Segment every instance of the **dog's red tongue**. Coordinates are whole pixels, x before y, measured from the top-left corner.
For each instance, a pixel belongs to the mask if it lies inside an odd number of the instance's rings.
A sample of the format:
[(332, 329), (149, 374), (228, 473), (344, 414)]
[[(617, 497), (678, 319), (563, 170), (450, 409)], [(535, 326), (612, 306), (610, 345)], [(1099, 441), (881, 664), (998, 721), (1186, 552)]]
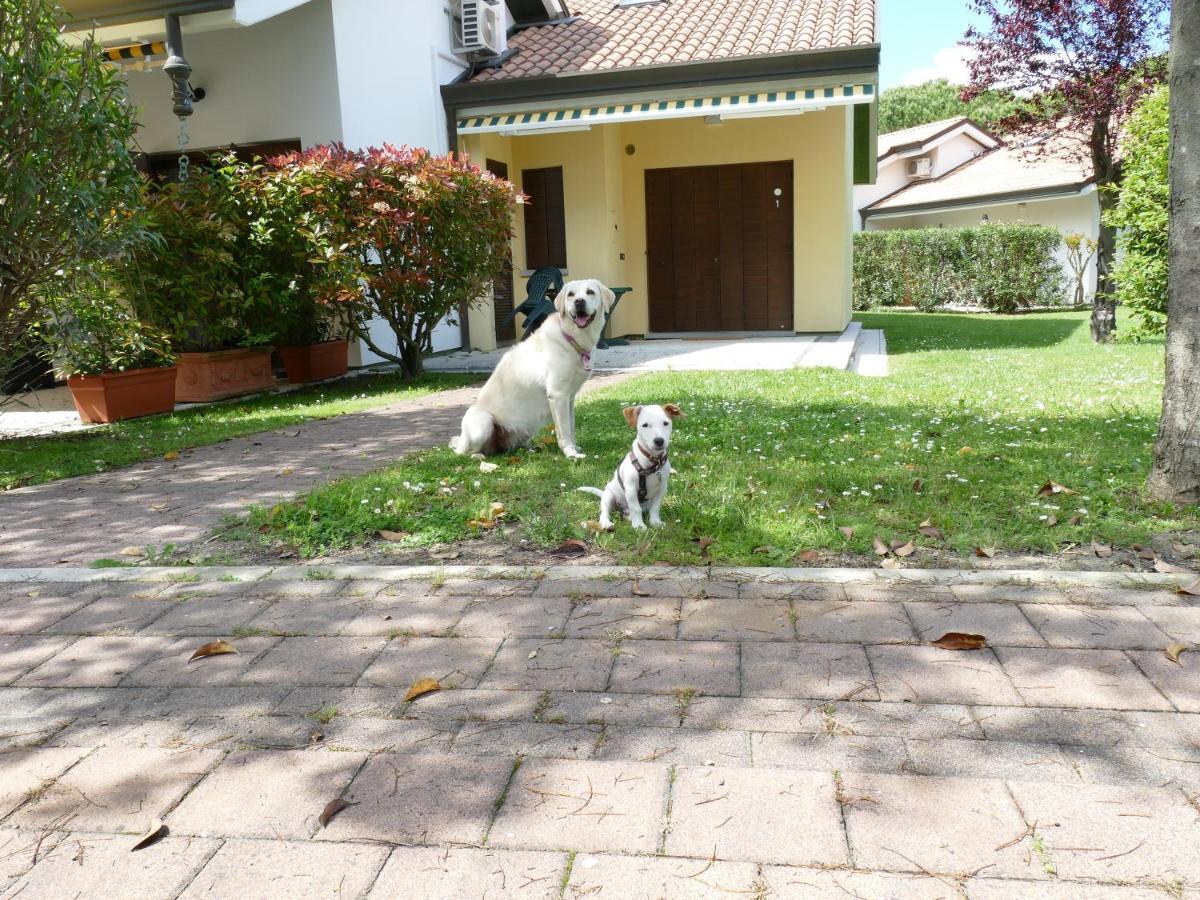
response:
[(586, 328), (590, 323), (590, 316), (583, 314), (576, 314), (573, 319), (579, 328)]

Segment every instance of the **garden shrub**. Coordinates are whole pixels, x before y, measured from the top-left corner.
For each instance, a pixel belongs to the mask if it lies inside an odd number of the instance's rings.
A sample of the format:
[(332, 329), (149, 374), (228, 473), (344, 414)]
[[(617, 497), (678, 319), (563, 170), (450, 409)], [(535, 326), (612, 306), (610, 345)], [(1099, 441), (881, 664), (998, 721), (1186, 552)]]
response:
[(1134, 335), (1159, 335), (1165, 331), (1168, 295), (1168, 222), (1169, 200), (1168, 164), (1169, 131), (1168, 126), (1169, 89), (1163, 85), (1142, 100), (1127, 124), (1123, 137), (1124, 163), (1118, 203), (1108, 214), (1107, 223), (1119, 229), (1118, 242), (1120, 252), (1112, 275), (1118, 301), (1129, 307), (1138, 323)]
[[(404, 375), (415, 376), (423, 370), (422, 356), (432, 350), (432, 332), (441, 319), (455, 317), (461, 303), (477, 303), (507, 258), (513, 209), (519, 195), (512, 185), (452, 155), (434, 156), (425, 150), (389, 147), (353, 150), (335, 144), (271, 160), (276, 187), (285, 182), (303, 203), (302, 228), (311, 245), (310, 258), (319, 264), (314, 289), (319, 300), (334, 305), (345, 318), (348, 329), (378, 355), (398, 363)], [(378, 346), (368, 327), (373, 318), (386, 320), (396, 338), (398, 354)]]
[(1045, 226), (996, 223), (972, 228), (949, 229), (933, 228), (859, 232), (855, 235), (853, 269), (853, 307), (861, 311), (878, 306), (910, 306), (929, 311), (949, 304), (974, 306), (1004, 314), (1031, 307), (1059, 305), (1062, 301), (1063, 273), (1054, 251), (1063, 243), (1059, 231)]
[(187, 181), (146, 186), (148, 227), (157, 239), (132, 250), (121, 265), (122, 288), (139, 318), (168, 333), (177, 352), (200, 352), (270, 344), (276, 338), (278, 319), (290, 276), (270, 265), (270, 258), (262, 242), (255, 239), (255, 224), (266, 214), (254, 185), (256, 170), (230, 156), (217, 165), (194, 166)]

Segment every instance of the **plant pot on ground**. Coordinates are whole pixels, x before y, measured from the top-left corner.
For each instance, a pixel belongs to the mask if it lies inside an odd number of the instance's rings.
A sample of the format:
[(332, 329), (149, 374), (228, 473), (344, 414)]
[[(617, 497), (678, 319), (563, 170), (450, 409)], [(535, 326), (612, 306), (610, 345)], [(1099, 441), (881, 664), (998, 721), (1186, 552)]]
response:
[(339, 377), (346, 374), (348, 370), (348, 341), (344, 339), (335, 339), (307, 345), (281, 348), (279, 352), (289, 381), (293, 383), (303, 383)]
[(76, 410), (84, 423), (106, 423), (173, 411), (176, 398), (176, 366), (164, 368), (148, 368), (94, 375), (78, 375), (69, 377), (67, 382)]
[(270, 348), (235, 348), (237, 349), (201, 352), (185, 352), (179, 354), (176, 387), (176, 399), (181, 402), (207, 402), (266, 390), (276, 385), (270, 362), (271, 352)]
[(66, 379), (75, 406), (83, 422), (102, 423), (172, 411), (175, 403), (176, 370), (167, 335), (133, 317), (123, 303), (94, 278), (77, 277), (64, 285), (65, 294), (50, 301), (48, 317), (38, 330), (56, 376)]

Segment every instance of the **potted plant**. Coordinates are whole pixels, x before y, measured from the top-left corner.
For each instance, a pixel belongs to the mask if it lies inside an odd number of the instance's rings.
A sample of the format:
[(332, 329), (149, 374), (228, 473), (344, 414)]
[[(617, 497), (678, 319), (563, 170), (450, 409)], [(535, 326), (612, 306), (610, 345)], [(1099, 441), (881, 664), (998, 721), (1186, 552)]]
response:
[(259, 214), (251, 227), (251, 237), (261, 261), (255, 277), (257, 288), (273, 299), (279, 355), (290, 382), (299, 383), (328, 379), (344, 375), (348, 368), (348, 342), (341, 332), (342, 322), (331, 305), (317, 299), (318, 277), (324, 273), (312, 260), (316, 249), (311, 241), (312, 218), (303, 200), (304, 185), (289, 176), (284, 156), (253, 168), (258, 177), (247, 181), (247, 186), (256, 192)]
[(89, 423), (104, 423), (173, 411), (175, 403), (177, 373), (168, 337), (157, 329), (137, 320), (120, 300), (98, 284), (77, 276), (66, 283), (79, 289), (48, 303), (48, 315), (39, 332), (56, 377), (65, 378), (80, 419)]
[(220, 166), (194, 166), (188, 181), (147, 187), (148, 226), (159, 238), (152, 244), (135, 248), (124, 260), (122, 279), (137, 317), (166, 332), (178, 354), (177, 400), (201, 402), (265, 390), (274, 384), (270, 358), (275, 331), (269, 285), (260, 278), (261, 254), (250, 233), (257, 216), (256, 195), (245, 184), (254, 176), (249, 167), (229, 157)]

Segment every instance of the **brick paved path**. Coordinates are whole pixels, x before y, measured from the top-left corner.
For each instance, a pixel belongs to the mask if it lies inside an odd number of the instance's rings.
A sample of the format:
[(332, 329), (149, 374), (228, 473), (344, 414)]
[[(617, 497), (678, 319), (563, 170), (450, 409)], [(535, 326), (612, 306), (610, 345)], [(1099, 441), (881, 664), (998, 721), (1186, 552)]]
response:
[[(1097, 900), (1194, 896), (1200, 878), (1200, 653), (1170, 663), (1162, 650), (1174, 641), (1200, 642), (1200, 601), (1168, 590), (974, 583), (902, 587), (869, 574), (844, 583), (765, 582), (672, 571), (671, 577), (573, 579), (555, 569), (537, 578), (380, 578), (305, 577), (303, 570), (202, 572), (202, 582), (158, 570), (123, 572), (107, 583), (94, 572), (56, 572), (54, 582), (32, 572), (0, 586), (0, 897), (207, 898), (826, 898), (1089, 898)], [(981, 631), (991, 647), (967, 654), (937, 650), (927, 642), (947, 630)], [(192, 649), (217, 637), (230, 639), (241, 652), (187, 664)], [(161, 843), (131, 854), (135, 836), (157, 817), (171, 830)], [(405, 704), (405, 689), (425, 676), (449, 688)], [(352, 803), (323, 829), (316, 819), (339, 796)]]
[[(203, 537), (228, 515), (241, 513), (251, 504), (269, 505), (289, 499), (335, 478), (377, 470), (409, 452), (443, 444), (456, 432), (463, 413), (479, 389), (465, 387), (363, 412), (288, 427), (183, 452), (178, 461), (157, 460), (88, 477), (80, 477), (0, 493), (0, 567), (51, 566), (66, 560), (83, 565), (97, 558), (117, 555), (123, 547), (174, 544), (181, 548)], [(586, 392), (629, 377), (618, 374), (593, 377), (585, 386)]]

